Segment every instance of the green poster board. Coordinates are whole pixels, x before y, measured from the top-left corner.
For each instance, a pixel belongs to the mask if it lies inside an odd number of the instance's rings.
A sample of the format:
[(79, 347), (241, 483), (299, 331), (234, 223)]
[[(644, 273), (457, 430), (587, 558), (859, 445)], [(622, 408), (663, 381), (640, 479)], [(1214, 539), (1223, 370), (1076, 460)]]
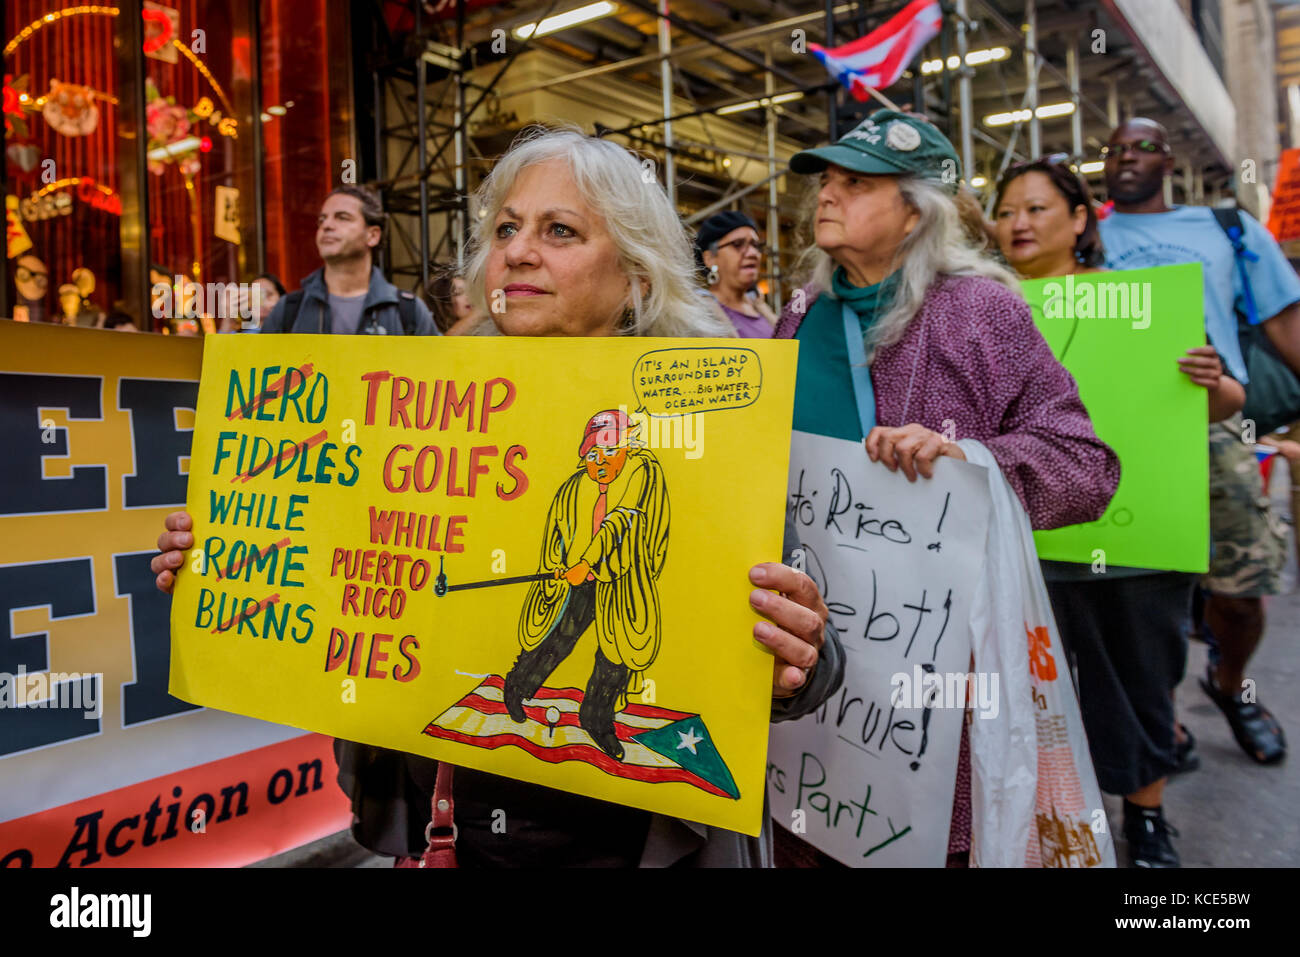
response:
[(1102, 272), (1023, 282), (1023, 290), (1038, 326), (1057, 359), (1073, 374), (1098, 436), (1114, 449), (1121, 461), (1121, 480), (1116, 494), (1101, 520), (1034, 534), (1040, 558), (1092, 563), (1103, 553), (1106, 565), (1199, 572), (1207, 570), (1209, 543), (1208, 491), (1207, 392), (1180, 372), (1176, 362), (1189, 348), (1205, 344), (1200, 263), (1135, 270)]

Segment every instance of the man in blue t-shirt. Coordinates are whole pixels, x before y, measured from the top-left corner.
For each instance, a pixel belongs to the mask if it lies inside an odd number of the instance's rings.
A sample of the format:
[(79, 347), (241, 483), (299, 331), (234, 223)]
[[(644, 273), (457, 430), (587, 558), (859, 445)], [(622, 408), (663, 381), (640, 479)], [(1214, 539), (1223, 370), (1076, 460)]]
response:
[[(1246, 262), (1250, 293), (1245, 290), (1232, 245), (1208, 207), (1166, 206), (1162, 185), (1176, 164), (1163, 126), (1151, 119), (1135, 118), (1115, 129), (1104, 152), (1106, 184), (1116, 211), (1099, 224), (1110, 268), (1129, 269), (1198, 261), (1203, 267), (1206, 334), (1224, 360), (1227, 372), (1249, 387), (1245, 364), (1238, 340), (1236, 314), (1251, 292), (1268, 337), (1293, 369), (1300, 369), (1300, 280), (1268, 232), (1253, 218), (1242, 211), (1245, 245), (1256, 258)], [(1244, 670), (1263, 633), (1263, 595), (1276, 594), (1284, 550), (1250, 446), (1244, 439), (1241, 416), (1211, 426), (1210, 450), (1212, 556), (1210, 570), (1201, 584), (1207, 593), (1205, 621), (1219, 641), (1218, 662), (1212, 662), (1200, 684), (1228, 718), (1236, 740), (1252, 758), (1271, 764), (1285, 756), (1285, 737), (1277, 722), (1246, 689)]]

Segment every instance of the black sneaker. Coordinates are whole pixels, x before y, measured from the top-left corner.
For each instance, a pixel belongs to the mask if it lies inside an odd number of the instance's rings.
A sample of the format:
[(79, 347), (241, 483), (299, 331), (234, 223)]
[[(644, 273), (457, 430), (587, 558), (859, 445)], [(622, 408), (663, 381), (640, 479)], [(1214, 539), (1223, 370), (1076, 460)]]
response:
[(1196, 739), (1187, 727), (1180, 724), (1179, 726), (1184, 736), (1183, 742), (1175, 741), (1174, 752), (1175, 766), (1171, 769), (1170, 774), (1179, 774), (1194, 771), (1200, 767), (1201, 761), (1199, 754), (1196, 748)]
[(1134, 805), (1125, 799), (1123, 828), (1128, 845), (1130, 867), (1141, 868), (1179, 868), (1181, 864), (1177, 853), (1170, 842), (1170, 835), (1180, 836), (1177, 830), (1165, 820), (1162, 808), (1145, 808)]

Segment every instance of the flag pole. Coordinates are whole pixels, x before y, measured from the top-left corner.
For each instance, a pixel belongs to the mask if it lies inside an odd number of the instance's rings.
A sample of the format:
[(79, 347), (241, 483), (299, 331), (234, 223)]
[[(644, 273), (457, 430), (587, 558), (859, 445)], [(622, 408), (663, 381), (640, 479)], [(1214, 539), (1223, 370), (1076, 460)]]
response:
[(878, 90), (870, 86), (859, 80), (858, 85), (870, 95), (876, 99), (887, 108), (896, 112), (903, 112), (899, 106)]

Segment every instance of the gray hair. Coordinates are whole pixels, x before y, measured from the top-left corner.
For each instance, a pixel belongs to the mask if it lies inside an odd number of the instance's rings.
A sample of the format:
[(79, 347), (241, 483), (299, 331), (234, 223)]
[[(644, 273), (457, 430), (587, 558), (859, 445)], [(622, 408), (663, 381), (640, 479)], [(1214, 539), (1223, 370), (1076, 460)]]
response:
[[(690, 237), (663, 189), (649, 172), (653, 166), (613, 142), (585, 135), (574, 126), (555, 129), (535, 127), (521, 134), (485, 178), (471, 201), (473, 231), (465, 274), (470, 295), (489, 313), (485, 275), (497, 216), (519, 174), (526, 168), (559, 158), (567, 164), (580, 191), (603, 221), (618, 251), (621, 270), (629, 280), (631, 321), (619, 324), (621, 334), (673, 337), (735, 337), (735, 330), (713, 307), (711, 298), (699, 294), (694, 284), (695, 267)], [(643, 296), (642, 280), (648, 289)]]
[[(991, 279), (1020, 295), (1020, 285), (1014, 273), (985, 255), (972, 244), (963, 227), (953, 196), (947, 186), (913, 175), (899, 177), (899, 188), (903, 200), (918, 216), (918, 223), (896, 250), (891, 270), (899, 272), (899, 283), (890, 306), (874, 323), (864, 339), (864, 346), (869, 360), (876, 349), (898, 342), (919, 310), (927, 290), (938, 276), (980, 276)], [(800, 257), (800, 263), (808, 272), (814, 293), (834, 296), (830, 279), (836, 264), (829, 254), (817, 247), (814, 242)], [(817, 201), (815, 190), (810, 205), (814, 220)]]

